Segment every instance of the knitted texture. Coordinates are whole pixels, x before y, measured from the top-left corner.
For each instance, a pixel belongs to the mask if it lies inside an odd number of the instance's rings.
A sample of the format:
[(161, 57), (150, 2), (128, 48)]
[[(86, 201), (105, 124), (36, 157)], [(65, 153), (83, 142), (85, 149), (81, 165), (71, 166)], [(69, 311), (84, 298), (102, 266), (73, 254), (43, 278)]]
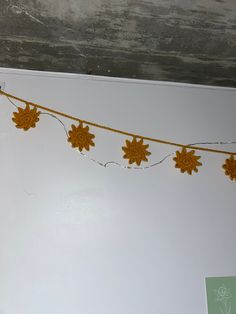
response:
[(94, 142), (91, 140), (96, 137), (95, 136), (94, 134), (89, 133), (89, 127), (87, 126), (83, 127), (83, 123), (81, 123), (76, 127), (75, 125), (71, 125), (71, 129), (69, 132), (68, 142), (70, 142), (73, 148), (78, 148), (80, 152), (84, 149), (86, 149), (88, 152), (90, 148), (90, 146), (95, 146)]
[(233, 155), (231, 155), (230, 158), (229, 158), (225, 160), (225, 164), (222, 166), (225, 171), (225, 174), (230, 177), (231, 181), (236, 180), (236, 160), (235, 160)]
[(201, 157), (199, 156), (194, 156), (195, 152), (194, 150), (187, 152), (186, 148), (183, 148), (182, 151), (177, 151), (176, 153), (176, 157), (175, 157), (172, 159), (176, 162), (175, 167), (180, 169), (180, 170), (182, 173), (187, 172), (190, 176), (192, 173), (192, 171), (198, 172), (198, 171), (197, 167), (202, 165), (203, 164), (198, 161)]
[(141, 140), (139, 141), (134, 137), (132, 141), (126, 140), (126, 146), (122, 147), (122, 149), (125, 153), (126, 154), (122, 157), (125, 159), (128, 159), (130, 165), (131, 164), (135, 163), (139, 166), (143, 160), (144, 161), (146, 162), (148, 161), (147, 156), (151, 155), (151, 153), (146, 149), (150, 146), (148, 144), (144, 145), (143, 143), (143, 139), (139, 139)]
[(26, 131), (30, 129), (31, 128), (35, 128), (36, 124), (39, 120), (40, 111), (37, 111), (37, 108), (30, 109), (29, 103), (28, 105), (27, 103), (25, 109), (18, 107), (17, 110), (18, 108), (18, 112), (14, 112), (13, 115), (12, 121), (15, 123), (17, 128), (22, 129)]

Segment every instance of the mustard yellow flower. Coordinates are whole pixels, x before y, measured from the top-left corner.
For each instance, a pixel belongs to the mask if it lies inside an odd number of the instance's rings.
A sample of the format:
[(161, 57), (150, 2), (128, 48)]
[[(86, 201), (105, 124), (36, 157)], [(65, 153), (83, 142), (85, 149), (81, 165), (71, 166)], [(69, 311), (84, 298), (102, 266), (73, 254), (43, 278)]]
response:
[(81, 123), (77, 126), (73, 125), (72, 124), (71, 129), (69, 132), (68, 142), (70, 142), (73, 148), (78, 148), (80, 152), (81, 151), (85, 148), (88, 152), (90, 148), (90, 146), (95, 146), (94, 142), (91, 140), (96, 136), (90, 133), (89, 132), (89, 127), (87, 126), (83, 127), (83, 123)]
[(225, 160), (225, 164), (222, 166), (225, 171), (225, 174), (230, 177), (231, 180), (236, 180), (236, 160), (234, 159), (234, 155), (231, 155), (230, 158), (229, 158)]
[(175, 157), (172, 159), (176, 162), (175, 167), (180, 169), (182, 173), (187, 172), (190, 176), (192, 173), (192, 171), (198, 172), (197, 166), (201, 166), (203, 164), (198, 161), (201, 157), (199, 156), (194, 156), (195, 152), (194, 150), (187, 152), (186, 148), (183, 148), (182, 151), (177, 151), (176, 153), (176, 157)]
[(143, 161), (147, 162), (148, 161), (147, 156), (148, 156), (152, 154), (146, 149), (150, 146), (148, 144), (144, 145), (143, 142), (143, 138), (142, 140), (141, 138), (139, 142), (136, 138), (133, 138), (132, 142), (128, 140), (126, 140), (126, 146), (122, 147), (122, 149), (125, 153), (126, 154), (122, 157), (125, 159), (128, 159), (129, 163), (130, 164), (135, 163), (139, 166), (141, 163)]
[(13, 115), (12, 121), (16, 124), (16, 127), (22, 129), (26, 131), (30, 129), (31, 128), (35, 128), (36, 124), (39, 120), (40, 111), (37, 111), (37, 108), (35, 107), (32, 109), (31, 110), (29, 104), (26, 104), (26, 106), (24, 109), (19, 107), (17, 108), (18, 110), (18, 112), (14, 112)]

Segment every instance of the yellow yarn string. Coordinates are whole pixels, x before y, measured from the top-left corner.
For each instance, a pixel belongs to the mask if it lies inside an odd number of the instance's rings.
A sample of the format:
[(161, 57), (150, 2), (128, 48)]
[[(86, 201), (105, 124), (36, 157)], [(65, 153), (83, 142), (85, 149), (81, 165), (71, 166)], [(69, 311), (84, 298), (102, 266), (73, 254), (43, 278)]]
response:
[(78, 122), (82, 122), (88, 125), (116, 133), (124, 135), (138, 138), (153, 142), (174, 146), (182, 148), (187, 148), (202, 151), (230, 155), (236, 155), (236, 152), (232, 152), (228, 151), (212, 149), (203, 147), (197, 146), (186, 145), (154, 138), (149, 137), (136, 134), (116, 129), (103, 125), (88, 121), (83, 120), (73, 116), (57, 111), (53, 109), (42, 106), (35, 103), (30, 102), (23, 99), (0, 90), (0, 93), (5, 96), (12, 99), (28, 104), (32, 106), (46, 111)]

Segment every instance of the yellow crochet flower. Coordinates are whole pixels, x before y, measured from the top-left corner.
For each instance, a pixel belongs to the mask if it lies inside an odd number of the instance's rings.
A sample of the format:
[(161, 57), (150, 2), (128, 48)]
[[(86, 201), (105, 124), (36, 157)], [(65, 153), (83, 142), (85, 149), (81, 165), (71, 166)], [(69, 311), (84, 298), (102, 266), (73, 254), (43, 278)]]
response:
[(230, 158), (229, 158), (225, 160), (225, 164), (222, 166), (225, 171), (225, 174), (230, 177), (231, 180), (236, 180), (236, 160), (234, 159), (234, 155), (231, 155)]
[(77, 127), (74, 125), (71, 126), (71, 130), (69, 132), (68, 142), (70, 142), (71, 143), (73, 148), (78, 148), (80, 152), (81, 151), (85, 148), (88, 152), (90, 148), (90, 146), (95, 146), (94, 142), (91, 140), (96, 136), (90, 133), (89, 132), (89, 127), (87, 126), (83, 127), (83, 125), (81, 122)]
[(176, 152), (176, 157), (173, 158), (173, 159), (176, 163), (175, 167), (180, 169), (182, 173), (187, 172), (190, 176), (192, 173), (192, 171), (198, 172), (197, 166), (201, 166), (203, 164), (198, 161), (201, 157), (199, 156), (194, 156), (195, 152), (194, 150), (187, 152), (186, 148), (183, 148), (181, 152), (179, 151)]
[(17, 128), (23, 129), (26, 131), (30, 129), (31, 128), (35, 128), (36, 124), (39, 120), (40, 111), (37, 111), (37, 108), (35, 107), (32, 109), (31, 110), (29, 104), (26, 104), (26, 106), (24, 109), (19, 107), (17, 108), (19, 112), (15, 112), (13, 113), (14, 117), (13, 116), (12, 120), (16, 125)]
[(126, 154), (122, 157), (125, 159), (127, 159), (129, 160), (129, 164), (131, 164), (135, 162), (138, 166), (140, 165), (142, 161), (148, 161), (147, 156), (151, 155), (151, 153), (146, 149), (150, 146), (148, 144), (146, 145), (143, 144), (143, 139), (139, 139), (141, 140), (139, 141), (135, 138), (133, 138), (132, 142), (128, 140), (126, 140), (126, 146), (122, 147), (122, 149), (125, 153)]

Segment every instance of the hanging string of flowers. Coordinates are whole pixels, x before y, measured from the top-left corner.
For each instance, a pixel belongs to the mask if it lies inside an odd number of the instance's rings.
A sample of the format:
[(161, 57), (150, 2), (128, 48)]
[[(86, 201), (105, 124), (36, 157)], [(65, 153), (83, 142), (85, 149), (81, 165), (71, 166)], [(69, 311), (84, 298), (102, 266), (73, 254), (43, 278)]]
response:
[(12, 120), (15, 124), (16, 128), (26, 131), (32, 128), (35, 128), (40, 119), (41, 112), (37, 109), (42, 109), (49, 113), (61, 116), (77, 122), (79, 125), (72, 124), (68, 134), (68, 141), (72, 147), (77, 149), (81, 152), (90, 150), (90, 148), (95, 146), (94, 139), (95, 139), (95, 135), (91, 133), (89, 126), (124, 135), (131, 137), (132, 140), (126, 138), (125, 145), (121, 148), (124, 154), (122, 158), (127, 159), (129, 165), (134, 164), (139, 166), (144, 162), (148, 162), (148, 157), (152, 153), (148, 151), (149, 145), (143, 142), (145, 141), (149, 141), (167, 145), (175, 146), (180, 148), (173, 159), (176, 168), (180, 169), (181, 173), (187, 173), (191, 176), (193, 172), (198, 173), (198, 167), (203, 166), (200, 161), (201, 156), (196, 156), (195, 151), (202, 151), (227, 155), (228, 157), (222, 167), (225, 171), (225, 175), (229, 177), (232, 181), (236, 181), (236, 159), (235, 161), (236, 152), (213, 149), (200, 146), (195, 146), (193, 151), (192, 145), (186, 145), (155, 138), (135, 134), (116, 129), (88, 121), (85, 121), (61, 112), (25, 100), (0, 90), (0, 94), (7, 97), (9, 99), (13, 99), (25, 104), (25, 108), (17, 107), (18, 112), (13, 112)]

